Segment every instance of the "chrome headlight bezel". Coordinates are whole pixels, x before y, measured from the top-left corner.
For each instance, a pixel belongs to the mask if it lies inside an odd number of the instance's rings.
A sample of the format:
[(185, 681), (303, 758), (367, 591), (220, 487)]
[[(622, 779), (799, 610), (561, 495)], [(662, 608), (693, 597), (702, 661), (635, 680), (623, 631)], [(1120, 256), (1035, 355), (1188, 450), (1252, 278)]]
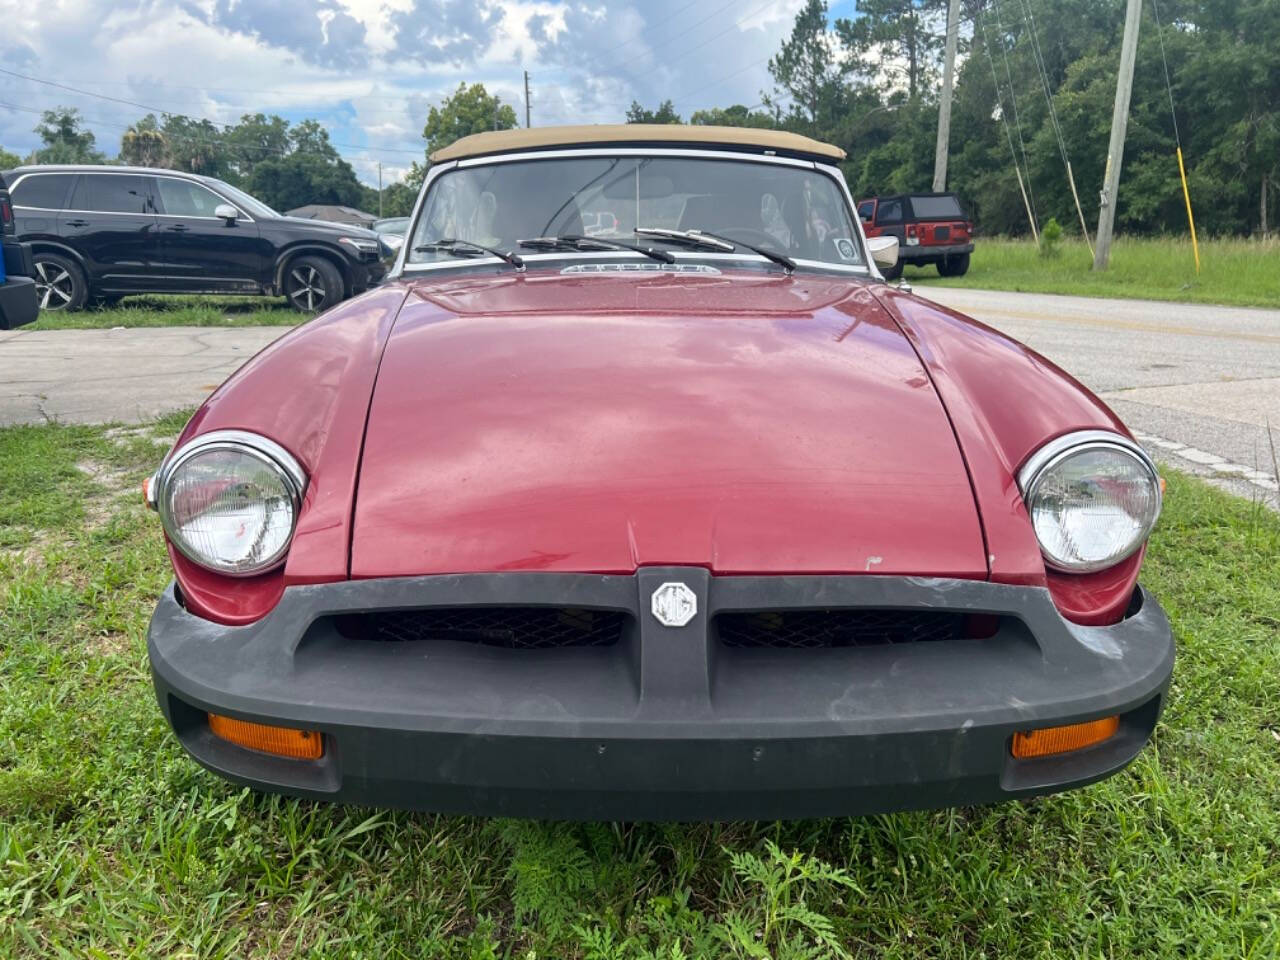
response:
[[(163, 529), (176, 550), (199, 567), (224, 576), (242, 578), (257, 576), (276, 568), (284, 562), (292, 543), (308, 478), (298, 461), (282, 446), (267, 438), (251, 432), (238, 430), (217, 430), (195, 437), (169, 455), (149, 483), (147, 497), (159, 514)], [(270, 468), (277, 474), (289, 496), (291, 515), (288, 535), (277, 550), (251, 567), (230, 568), (211, 561), (191, 548), (182, 536), (169, 509), (168, 487), (175, 473), (196, 455), (223, 449), (252, 457)]]
[[(1111, 568), (1125, 561), (1141, 548), (1149, 536), (1162, 510), (1162, 492), (1158, 469), (1150, 456), (1139, 444), (1120, 434), (1103, 430), (1083, 430), (1063, 435), (1047, 442), (1035, 451), (1018, 472), (1017, 482), (1046, 566), (1055, 571), (1076, 574), (1094, 573)], [(1092, 562), (1069, 561), (1050, 553), (1035, 531), (1034, 506), (1039, 486), (1055, 467), (1072, 457), (1085, 452), (1101, 450), (1125, 455), (1135, 462), (1146, 475), (1151, 484), (1155, 500), (1155, 509), (1149, 520), (1141, 529), (1141, 534), (1123, 551), (1102, 561)]]

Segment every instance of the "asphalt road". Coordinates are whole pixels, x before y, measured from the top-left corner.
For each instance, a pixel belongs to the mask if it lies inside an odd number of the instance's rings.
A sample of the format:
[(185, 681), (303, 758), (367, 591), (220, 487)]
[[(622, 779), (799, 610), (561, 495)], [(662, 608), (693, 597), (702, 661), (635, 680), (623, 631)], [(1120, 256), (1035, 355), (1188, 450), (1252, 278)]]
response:
[(1276, 475), (1271, 443), (1280, 454), (1280, 310), (1244, 308), (927, 287), (917, 284), (914, 292), (994, 326), (1048, 357), (1100, 395), (1159, 457), (1193, 472), (1217, 475), (1225, 485), (1246, 496), (1265, 490), (1276, 503)]
[(0, 425), (57, 421), (73, 423), (146, 421), (173, 409), (198, 405), (212, 390), (256, 352), (286, 332), (288, 327), (222, 327), (119, 328), (110, 330), (0, 331)]
[[(1239, 492), (1276, 489), (1268, 425), (1280, 451), (1280, 311), (915, 286), (916, 293), (969, 314), (1031, 345), (1100, 394), (1157, 453), (1180, 466), (1228, 479)], [(146, 328), (102, 330), (0, 332), (0, 423), (137, 421), (198, 402), (247, 358), (286, 331), (281, 327), (259, 328)]]

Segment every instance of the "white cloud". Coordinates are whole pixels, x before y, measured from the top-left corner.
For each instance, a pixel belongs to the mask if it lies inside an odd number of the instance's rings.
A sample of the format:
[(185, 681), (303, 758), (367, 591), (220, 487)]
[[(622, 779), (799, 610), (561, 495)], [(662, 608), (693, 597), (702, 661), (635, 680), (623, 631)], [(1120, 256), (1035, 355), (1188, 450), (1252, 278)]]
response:
[[(0, 68), (164, 110), (230, 123), (246, 112), (278, 113), (290, 119), (318, 117), (366, 182), (374, 181), (379, 159), (385, 176), (402, 173), (418, 155), (427, 110), (463, 82), (481, 82), (513, 106), (524, 122), (522, 70), (531, 72), (533, 123), (619, 122), (632, 99), (650, 107), (670, 98), (685, 118), (699, 108), (756, 103), (769, 84), (766, 63), (788, 33), (801, 0), (607, 0), (141, 0), (132, 4), (101, 0), (47, 0), (38, 5), (3, 0), (5, 29), (0, 37)], [(3, 76), (0, 101), (37, 111), (65, 104), (81, 109), (103, 150), (116, 151), (123, 128), (145, 114), (146, 109)], [(37, 145), (37, 114), (0, 108), (0, 145), (24, 154)]]

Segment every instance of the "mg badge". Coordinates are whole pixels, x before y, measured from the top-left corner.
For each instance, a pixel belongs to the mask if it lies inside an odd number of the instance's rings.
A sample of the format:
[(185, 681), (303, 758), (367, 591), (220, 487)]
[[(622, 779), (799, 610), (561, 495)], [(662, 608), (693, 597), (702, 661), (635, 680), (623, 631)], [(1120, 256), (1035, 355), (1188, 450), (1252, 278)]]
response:
[(683, 627), (693, 619), (697, 612), (696, 594), (682, 582), (667, 582), (658, 587), (652, 595), (651, 608), (653, 616), (663, 625), (669, 627)]

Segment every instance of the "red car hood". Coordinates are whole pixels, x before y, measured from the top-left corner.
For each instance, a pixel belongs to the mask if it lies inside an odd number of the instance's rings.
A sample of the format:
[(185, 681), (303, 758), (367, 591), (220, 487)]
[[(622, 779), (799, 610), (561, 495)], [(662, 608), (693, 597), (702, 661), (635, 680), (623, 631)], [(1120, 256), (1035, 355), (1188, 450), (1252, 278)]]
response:
[(812, 277), (529, 274), (417, 284), (387, 342), (371, 403), (355, 508), (350, 572), (361, 577), (509, 570), (629, 573), (642, 564), (701, 565), (721, 574), (859, 572), (985, 578), (988, 567), (971, 485), (945, 410), (910, 344), (861, 282)]

